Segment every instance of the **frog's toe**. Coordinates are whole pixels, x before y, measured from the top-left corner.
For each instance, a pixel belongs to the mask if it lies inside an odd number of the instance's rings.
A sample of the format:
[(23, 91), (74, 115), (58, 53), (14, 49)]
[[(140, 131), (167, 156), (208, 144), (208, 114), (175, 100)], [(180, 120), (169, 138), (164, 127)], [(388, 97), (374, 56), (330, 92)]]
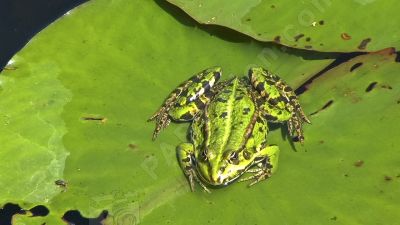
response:
[(154, 131), (153, 134), (152, 140), (154, 141), (157, 137), (159, 133), (169, 125), (171, 121), (168, 115), (163, 115), (165, 116), (159, 117), (156, 120), (156, 126)]
[(191, 170), (187, 170), (186, 175), (188, 179), (191, 190), (193, 193), (195, 190), (195, 181), (202, 187), (205, 192), (210, 193), (212, 192), (200, 181), (200, 180), (197, 175), (195, 170), (193, 169), (189, 169)]
[(195, 174), (193, 174), (194, 172), (192, 169), (187, 175), (189, 183), (190, 188), (193, 193), (195, 189), (195, 188), (194, 184), (195, 186), (194, 178)]
[(208, 193), (212, 193), (211, 192), (208, 188), (203, 185), (200, 186), (202, 186), (204, 191)]
[(308, 117), (304, 114), (302, 116), (303, 121), (309, 124), (311, 124), (311, 122)]
[(257, 174), (254, 178), (254, 181), (249, 184), (248, 187), (250, 187), (258, 183), (259, 182), (264, 180), (270, 177), (272, 175), (269, 173), (259, 173), (261, 174)]
[(304, 136), (303, 132), (301, 118), (298, 116), (296, 115), (289, 119), (287, 123), (289, 136), (296, 138), (300, 141), (299, 142), (303, 144), (304, 140)]
[(270, 177), (272, 174), (270, 169), (256, 169), (252, 171), (248, 171), (246, 172), (257, 173), (253, 175), (245, 178), (243, 178), (237, 181), (240, 182), (248, 181), (252, 180), (252, 182), (247, 186), (250, 187), (261, 181), (262, 181)]

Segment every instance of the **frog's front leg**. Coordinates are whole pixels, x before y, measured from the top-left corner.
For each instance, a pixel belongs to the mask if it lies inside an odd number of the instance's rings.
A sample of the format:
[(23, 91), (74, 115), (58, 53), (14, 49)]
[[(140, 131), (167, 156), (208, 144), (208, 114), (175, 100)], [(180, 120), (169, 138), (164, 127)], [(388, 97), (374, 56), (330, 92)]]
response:
[(305, 122), (310, 123), (310, 122), (300, 105), (299, 101), (292, 88), (290, 87), (282, 80), (277, 76), (262, 68), (251, 68), (249, 71), (249, 78), (253, 87), (258, 95), (254, 97), (257, 104), (261, 111), (268, 121), (275, 122), (287, 122), (290, 135), (293, 135), (295, 130), (299, 139), (302, 144), (304, 139), (302, 128), (302, 123)]
[(181, 143), (177, 148), (177, 157), (180, 165), (183, 171), (189, 182), (192, 191), (194, 191), (194, 189), (195, 181), (199, 183), (206, 192), (210, 193), (209, 189), (202, 183), (197, 174), (196, 171), (194, 159), (194, 148), (193, 144), (189, 143)]
[(257, 168), (251, 168), (246, 171), (246, 173), (252, 173), (254, 174), (250, 176), (245, 178), (240, 179), (239, 182), (247, 181), (250, 180), (254, 180), (247, 186), (251, 186), (259, 182), (268, 178), (277, 170), (279, 154), (279, 147), (275, 145), (269, 145), (271, 146), (267, 146), (259, 151), (255, 157), (256, 161), (254, 166)]
[(191, 121), (197, 113), (204, 108), (213, 94), (211, 89), (221, 76), (222, 71), (220, 67), (213, 67), (205, 70), (195, 75), (175, 89), (167, 98), (160, 109), (155, 112), (148, 121), (156, 120), (156, 127), (153, 134), (153, 140), (155, 139), (161, 130), (168, 126), (171, 120), (170, 118), (177, 121)]

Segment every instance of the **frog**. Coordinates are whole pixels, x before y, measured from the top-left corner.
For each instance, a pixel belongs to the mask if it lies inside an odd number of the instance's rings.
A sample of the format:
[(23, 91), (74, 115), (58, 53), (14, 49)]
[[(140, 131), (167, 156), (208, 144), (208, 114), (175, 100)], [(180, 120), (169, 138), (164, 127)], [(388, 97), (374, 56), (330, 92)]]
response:
[(191, 122), (189, 129), (189, 142), (179, 144), (176, 149), (177, 157), (184, 174), (188, 180), (190, 188), (193, 192), (197, 182), (206, 192), (210, 192), (209, 187), (223, 187), (235, 182), (251, 181), (248, 186), (252, 186), (257, 183), (270, 177), (277, 171), (279, 152), (279, 146), (267, 142), (269, 127), (268, 123), (287, 123), (288, 133), (294, 138), (296, 133), (299, 142), (304, 143), (302, 124), (310, 122), (300, 105), (298, 98), (291, 87), (284, 82), (280, 77), (261, 67), (253, 67), (249, 69), (247, 77), (234, 77), (225, 81), (218, 82), (222, 75), (222, 67), (215, 66), (204, 70), (194, 75), (171, 92), (162, 105), (147, 121), (156, 121), (156, 126), (152, 136), (154, 141), (159, 133), (169, 125), (171, 121)]

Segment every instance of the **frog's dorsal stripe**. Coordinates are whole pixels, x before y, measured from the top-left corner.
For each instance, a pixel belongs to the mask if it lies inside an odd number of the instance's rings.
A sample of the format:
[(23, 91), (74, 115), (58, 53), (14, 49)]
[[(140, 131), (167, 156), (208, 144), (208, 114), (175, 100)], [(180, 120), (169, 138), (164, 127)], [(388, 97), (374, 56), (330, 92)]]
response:
[[(212, 161), (219, 162), (223, 162), (231, 150), (241, 150), (245, 143), (243, 144), (244, 136), (252, 132), (248, 132), (250, 128), (248, 126), (255, 123), (252, 122), (255, 111), (255, 106), (250, 96), (247, 91), (247, 87), (237, 78), (233, 78), (232, 80), (226, 82), (226, 86), (223, 91), (218, 93), (210, 104), (208, 112), (214, 112), (208, 116), (209, 120), (213, 122), (209, 124), (209, 132), (206, 132), (206, 146), (208, 146), (212, 155), (217, 158)], [(221, 137), (217, 139), (210, 138), (210, 134), (214, 137)]]
[(250, 92), (246, 85), (245, 80), (240, 80), (237, 89), (235, 96), (234, 106), (234, 110), (233, 114), (236, 115), (231, 125), (232, 126), (231, 135), (226, 145), (227, 149), (243, 150), (246, 144), (249, 139), (253, 134), (253, 129), (256, 122), (260, 114), (256, 110), (256, 108)]

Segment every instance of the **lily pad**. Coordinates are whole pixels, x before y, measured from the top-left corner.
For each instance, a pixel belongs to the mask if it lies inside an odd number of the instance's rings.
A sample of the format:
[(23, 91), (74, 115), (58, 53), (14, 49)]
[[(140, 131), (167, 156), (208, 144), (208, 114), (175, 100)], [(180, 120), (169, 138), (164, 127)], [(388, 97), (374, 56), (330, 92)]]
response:
[[(166, 5), (161, 1), (116, 1), (96, 0), (87, 3), (70, 12), (41, 32), (20, 52), (10, 62), (7, 69), (0, 74), (0, 134), (1, 150), (0, 203), (12, 202), (20, 204), (25, 210), (41, 203), (50, 209), (49, 216), (32, 218), (18, 215), (14, 224), (44, 223), (59, 224), (64, 213), (75, 208), (86, 217), (97, 217), (104, 210), (108, 210), (110, 215), (105, 223), (128, 224), (133, 221), (152, 224), (153, 220), (166, 220), (153, 214), (160, 208), (172, 206), (182, 212), (221, 198), (221, 204), (242, 192), (243, 185), (222, 190), (210, 195), (200, 192), (191, 193), (184, 177), (176, 161), (175, 146), (185, 140), (187, 124), (173, 124), (154, 142), (150, 141), (154, 125), (145, 121), (157, 109), (167, 94), (177, 85), (202, 69), (216, 65), (223, 66), (225, 78), (244, 74), (251, 65), (262, 65), (277, 73), (293, 86), (298, 86), (334, 60), (331, 55), (293, 50), (253, 41), (249, 39), (233, 42), (228, 41), (220, 34), (209, 32), (192, 22), (189, 18)], [(191, 221), (192, 214), (173, 219), (175, 224)], [(246, 192), (254, 198), (260, 198), (260, 192), (256, 189)], [(66, 187), (55, 184), (58, 179), (67, 183)], [(232, 210), (242, 210), (238, 205), (232, 205)], [(201, 214), (203, 219), (208, 219), (205, 212)]]
[(281, 132), (274, 131), (270, 136), (270, 142), (280, 146), (281, 152), (278, 172), (266, 182), (248, 189), (242, 184), (235, 184), (223, 190), (216, 190), (210, 195), (185, 194), (156, 210), (143, 220), (143, 224), (155, 224), (159, 223), (184, 224), (188, 222), (195, 224), (369, 224), (396, 224), (400, 217), (398, 213), (400, 209), (400, 153), (397, 149), (400, 143), (398, 138), (399, 132), (398, 126), (400, 109), (400, 77), (396, 75), (400, 68), (400, 64), (395, 62), (396, 55), (391, 48), (385, 51), (357, 57), (331, 70), (314, 80), (300, 97), (306, 112), (309, 112), (312, 124), (305, 127), (306, 140), (303, 146), (283, 140)]
[(336, 1), (325, 0), (321, 1), (312, 0), (300, 1), (292, 1), (288, 0), (278, 1), (258, 0), (236, 1), (224, 0), (220, 1), (202, 0), (166, 0), (182, 9), (199, 22), (205, 24), (214, 24), (228, 27), (250, 36), (257, 40), (271, 42), (277, 42), (290, 47), (328, 52), (374, 51), (389, 47), (400, 47), (400, 32), (397, 28), (400, 17), (397, 7), (392, 7), (398, 3), (394, 0), (370, 0)]

